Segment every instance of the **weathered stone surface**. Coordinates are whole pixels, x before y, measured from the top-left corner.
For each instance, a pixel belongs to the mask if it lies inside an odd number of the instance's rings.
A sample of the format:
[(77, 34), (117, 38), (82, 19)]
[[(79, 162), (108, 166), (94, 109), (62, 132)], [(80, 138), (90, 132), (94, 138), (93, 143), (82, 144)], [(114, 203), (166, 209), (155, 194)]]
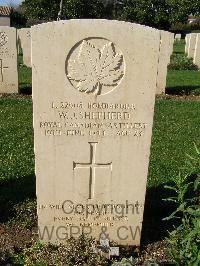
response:
[(189, 37), (188, 52), (188, 57), (193, 58), (194, 58), (195, 46), (196, 42), (196, 38), (197, 34), (195, 33), (191, 33)]
[(0, 19), (0, 26), (9, 26), (10, 28), (10, 17), (8, 16), (1, 16)]
[(172, 53), (173, 49), (173, 42), (172, 37), (170, 32), (164, 31), (160, 31), (160, 46), (159, 57), (158, 70), (157, 79), (156, 94), (160, 94), (165, 93), (166, 83), (167, 71), (167, 67), (170, 62), (170, 57)]
[[(158, 59), (159, 47), (159, 31), (148, 27), (124, 22), (101, 20), (69, 20), (38, 25), (31, 28), (32, 50), (33, 88), (34, 133), (34, 143), (37, 187), (38, 219), (41, 240), (53, 242), (60, 242), (71, 236), (77, 236), (83, 233), (94, 236), (97, 240), (113, 240), (120, 244), (139, 245), (142, 226), (144, 202), (145, 197), (153, 119)], [(49, 230), (50, 236), (44, 233), (44, 229)]]
[(27, 67), (31, 67), (31, 39), (30, 28), (22, 28), (17, 31), (18, 33), (18, 41), (21, 45), (21, 46), (23, 53), (23, 62)]
[(5, 26), (0, 26), (0, 93), (17, 93), (18, 91), (18, 82), (17, 63), (17, 57), (16, 36), (16, 29), (11, 27)]
[(193, 63), (194, 61), (194, 64), (196, 64), (200, 70), (200, 34), (197, 34), (195, 48), (194, 59)]

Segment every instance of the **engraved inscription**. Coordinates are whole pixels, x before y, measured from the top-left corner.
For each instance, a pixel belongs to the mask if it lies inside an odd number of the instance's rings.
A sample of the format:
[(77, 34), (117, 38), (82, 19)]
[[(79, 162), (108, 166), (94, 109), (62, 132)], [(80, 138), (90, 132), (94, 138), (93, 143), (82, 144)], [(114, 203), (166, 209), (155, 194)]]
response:
[(92, 39), (87, 40), (83, 40), (77, 47), (72, 49), (79, 49), (75, 56), (69, 56), (69, 59), (67, 61), (67, 76), (73, 86), (81, 92), (90, 93), (97, 95), (105, 94), (109, 92), (118, 85), (124, 74), (124, 58), (122, 53), (116, 53), (115, 45), (111, 42), (105, 39), (103, 45), (98, 47), (94, 42), (92, 43)]
[(135, 121), (134, 116), (136, 109), (136, 105), (132, 103), (92, 102), (82, 103), (84, 102), (61, 102), (52, 102), (49, 107), (53, 110), (57, 118), (56, 120), (52, 121), (40, 121), (39, 127), (44, 130), (44, 136), (90, 136), (100, 138), (104, 136), (111, 137), (122, 137), (131, 136), (139, 138), (144, 136), (147, 125), (145, 122)]
[(0, 81), (3, 82), (4, 80), (4, 75), (3, 77), (4, 71), (4, 69), (8, 69), (8, 67), (4, 66), (3, 65), (3, 59), (0, 59)]
[(96, 168), (109, 168), (111, 171), (112, 173), (112, 162), (106, 163), (96, 163), (96, 147), (98, 143), (96, 142), (89, 142), (90, 148), (90, 162), (88, 163), (79, 163), (73, 162), (73, 170), (77, 169), (78, 168), (82, 169), (83, 168), (89, 168), (90, 170), (89, 190), (89, 195), (88, 199), (90, 199), (94, 198), (95, 192), (95, 182), (96, 178), (95, 171)]
[[(101, 226), (112, 227), (117, 224), (125, 225), (129, 220), (129, 214), (136, 216), (140, 215), (143, 211), (144, 205), (138, 201), (130, 202), (127, 200), (124, 202), (113, 202), (113, 200), (99, 204), (95, 203), (93, 204), (90, 202), (85, 204), (68, 200), (63, 201), (65, 202), (55, 204), (57, 203), (38, 204), (38, 212), (52, 212), (52, 221), (55, 225), (59, 223), (67, 227), (73, 226), (86, 227), (103, 227)], [(84, 163), (83, 168), (91, 165)], [(95, 145), (97, 143), (91, 143)], [(107, 164), (104, 165), (107, 167)]]

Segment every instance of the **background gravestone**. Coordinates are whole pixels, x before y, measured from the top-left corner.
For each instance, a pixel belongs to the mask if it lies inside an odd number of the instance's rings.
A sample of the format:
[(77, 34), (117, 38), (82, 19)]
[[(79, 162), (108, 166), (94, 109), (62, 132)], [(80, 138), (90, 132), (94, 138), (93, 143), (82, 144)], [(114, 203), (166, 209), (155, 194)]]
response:
[(176, 34), (175, 36), (175, 40), (180, 41), (181, 39), (181, 34)]
[(173, 52), (174, 42), (174, 34), (172, 33), (170, 33), (170, 54), (171, 56)]
[(156, 94), (166, 93), (165, 92), (166, 85), (167, 71), (167, 67), (170, 62), (170, 58), (172, 51), (173, 44), (172, 41), (171, 33), (166, 31), (160, 31), (160, 46), (159, 57), (158, 70), (157, 79)]
[(18, 91), (18, 82), (17, 63), (17, 57), (16, 36), (16, 30), (17, 29), (6, 26), (0, 26), (0, 93), (17, 93)]
[(196, 38), (197, 34), (195, 33), (191, 33), (189, 38), (188, 51), (188, 57), (194, 58), (195, 46), (196, 42)]
[(186, 34), (185, 39), (185, 54), (188, 54), (188, 50), (189, 44), (190, 34)]
[(200, 34), (197, 34), (196, 41), (195, 49), (194, 58), (194, 62), (193, 60), (194, 64), (196, 64), (200, 70)]
[[(159, 31), (148, 27), (124, 22), (101, 20), (72, 20), (43, 24), (32, 27), (31, 31), (32, 49), (33, 85), (34, 137), (34, 146), (36, 163), (37, 196), (39, 229), (41, 240), (53, 242), (60, 242), (69, 237), (79, 235), (83, 232), (93, 236), (98, 240), (105, 234), (107, 239), (113, 240), (120, 244), (139, 245), (142, 225), (152, 130), (159, 46)], [(90, 215), (85, 212), (88, 208), (87, 204), (91, 204), (89, 208)], [(45, 233), (47, 229), (52, 233), (51, 237)]]
[(18, 32), (18, 45), (21, 44), (21, 46), (23, 53), (23, 62), (27, 67), (31, 67), (31, 41), (30, 28), (22, 28), (24, 29), (20, 29), (16, 32)]

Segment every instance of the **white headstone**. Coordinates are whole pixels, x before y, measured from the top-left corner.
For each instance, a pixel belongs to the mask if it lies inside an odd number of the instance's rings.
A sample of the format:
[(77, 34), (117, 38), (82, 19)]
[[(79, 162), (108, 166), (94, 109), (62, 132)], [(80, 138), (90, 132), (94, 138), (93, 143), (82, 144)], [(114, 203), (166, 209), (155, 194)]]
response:
[(170, 33), (170, 54), (171, 56), (173, 52), (174, 42), (174, 34), (172, 33)]
[(189, 38), (188, 51), (188, 57), (193, 58), (194, 58), (194, 54), (195, 50), (196, 39), (197, 33), (191, 33)]
[(170, 62), (170, 58), (172, 51), (173, 44), (172, 42), (171, 33), (166, 31), (160, 31), (160, 48), (159, 57), (158, 70), (157, 79), (156, 94), (160, 94), (165, 93), (166, 84), (167, 72), (167, 67)]
[(30, 28), (23, 28), (18, 30), (18, 39), (21, 45), (21, 46), (23, 53), (23, 62), (27, 67), (31, 67), (31, 41)]
[(113, 240), (120, 244), (139, 245), (142, 225), (153, 120), (159, 47), (159, 31), (148, 27), (124, 22), (103, 20), (70, 20), (48, 23), (35, 26), (31, 28), (32, 50), (34, 133), (34, 142), (37, 188), (38, 218), (40, 237), (47, 242), (61, 242), (72, 236), (77, 236), (84, 233), (94, 237), (98, 240), (103, 239)]
[(181, 39), (181, 34), (176, 34), (175, 36), (175, 40), (176, 40), (180, 41)]
[(17, 62), (17, 57), (16, 36), (16, 29), (11, 27), (5, 26), (0, 26), (0, 93), (17, 93), (18, 91), (18, 81)]
[(188, 50), (189, 44), (190, 34), (187, 34), (185, 37), (185, 54), (188, 54)]
[(194, 57), (194, 61), (193, 59), (194, 64), (196, 64), (200, 70), (200, 33), (198, 33), (196, 39), (195, 50)]

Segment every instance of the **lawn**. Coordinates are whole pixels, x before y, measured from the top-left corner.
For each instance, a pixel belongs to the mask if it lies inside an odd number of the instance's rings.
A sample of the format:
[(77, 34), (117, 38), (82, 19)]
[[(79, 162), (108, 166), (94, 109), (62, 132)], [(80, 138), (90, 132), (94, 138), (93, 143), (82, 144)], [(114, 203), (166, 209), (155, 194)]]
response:
[(157, 99), (155, 108), (155, 112), (153, 132), (151, 151), (150, 167), (149, 170), (148, 186), (158, 186), (162, 183), (166, 183), (175, 178), (178, 173), (179, 169), (183, 166), (186, 159), (186, 154), (193, 154), (194, 150), (194, 142), (200, 147), (200, 101), (192, 100), (186, 100), (172, 99), (168, 100), (164, 99)]
[(23, 64), (23, 57), (22, 50), (20, 47), (20, 52), (18, 56), (18, 64), (19, 86), (19, 92), (22, 93), (27, 94), (31, 94), (32, 72), (31, 68), (28, 67)]
[(33, 157), (33, 141), (32, 118), (32, 104), (30, 99), (14, 99), (4, 98), (0, 100), (0, 143), (1, 148), (0, 175), (0, 179), (8, 179), (19, 178), (28, 174), (30, 174), (30, 168), (32, 173), (34, 168)]
[(199, 71), (183, 70), (179, 71), (174, 70), (170, 70), (168, 71), (167, 80), (167, 85), (166, 92), (167, 94), (182, 95), (189, 95), (191, 94), (196, 95), (194, 94), (199, 95), (200, 93), (200, 73)]
[[(167, 94), (184, 95), (191, 95), (189, 94), (196, 95), (200, 95), (200, 72), (198, 71), (184, 70), (168, 70), (167, 81), (166, 92)], [(184, 56), (185, 44), (185, 40), (180, 40), (182, 41), (176, 41), (174, 45), (173, 55), (174, 54), (178, 54)]]
[(178, 54), (184, 54), (185, 50), (185, 40), (181, 39), (180, 41), (176, 41), (174, 42), (173, 53)]

